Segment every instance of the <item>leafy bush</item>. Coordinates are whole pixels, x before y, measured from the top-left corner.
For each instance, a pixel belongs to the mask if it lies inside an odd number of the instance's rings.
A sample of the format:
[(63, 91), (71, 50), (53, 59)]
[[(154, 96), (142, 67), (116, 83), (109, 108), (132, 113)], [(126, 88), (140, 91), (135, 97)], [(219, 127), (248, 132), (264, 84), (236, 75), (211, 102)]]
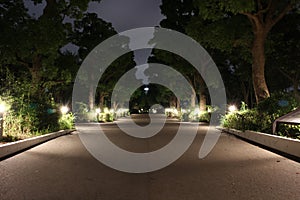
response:
[(206, 111), (204, 112), (202, 112), (199, 116), (199, 117), (198, 121), (201, 122), (208, 122), (206, 123), (210, 122), (211, 115), (212, 114)]
[(300, 105), (298, 101), (290, 94), (289, 93), (285, 93), (279, 92), (281, 93), (277, 93), (271, 94), (271, 97), (263, 101), (258, 104), (257, 109), (259, 112), (264, 113), (270, 116), (274, 120), (281, 116), (282, 116), (290, 112), (296, 108)]
[[(273, 123), (277, 118), (286, 114), (290, 112), (299, 106), (299, 102), (296, 101), (290, 94), (282, 93), (278, 93), (271, 95), (271, 97), (260, 103), (256, 108), (252, 109), (244, 109), (236, 112), (230, 113), (223, 117), (222, 123), (224, 127), (237, 129), (242, 131), (246, 130), (250, 130), (262, 132), (272, 134), (272, 127)], [(295, 138), (299, 138), (300, 126), (290, 125), (281, 125), (278, 129), (278, 135), (290, 137)]]
[(77, 122), (87, 122), (89, 117), (88, 116), (89, 111), (88, 110), (88, 105), (82, 102), (76, 102), (75, 105), (77, 113), (76, 111), (75, 116)]
[(223, 123), (222, 121), (224, 127), (232, 128), (240, 130), (251, 130), (263, 132), (269, 132), (271, 131), (272, 123), (269, 116), (259, 112), (258, 111), (257, 109), (253, 109), (251, 110), (247, 110), (230, 113), (226, 115), (223, 119)]
[(300, 125), (295, 125), (283, 124), (279, 124), (279, 126), (277, 128), (278, 131), (277, 132), (278, 135), (283, 136), (289, 137), (291, 138), (300, 139)]
[(61, 117), (59, 119), (59, 125), (60, 129), (64, 130), (65, 129), (70, 129), (74, 128), (74, 120), (75, 118), (73, 114), (72, 113), (69, 113), (61, 115)]
[(33, 102), (22, 96), (18, 98), (8, 95), (3, 95), (0, 97), (0, 101), (5, 102), (9, 107), (6, 112), (4, 118), (4, 131), (3, 129), (4, 140), (12, 140), (23, 139), (37, 135), (59, 130), (59, 114), (55, 105), (53, 102), (49, 101), (42, 100)]
[(115, 114), (113, 113), (99, 113), (97, 116), (97, 121), (100, 122), (112, 122), (115, 118)]

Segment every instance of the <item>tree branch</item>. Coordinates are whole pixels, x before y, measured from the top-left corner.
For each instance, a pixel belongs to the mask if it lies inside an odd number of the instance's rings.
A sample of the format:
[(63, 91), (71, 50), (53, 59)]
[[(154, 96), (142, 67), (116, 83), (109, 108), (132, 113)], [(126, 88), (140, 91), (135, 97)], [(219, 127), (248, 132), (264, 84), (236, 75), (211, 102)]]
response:
[(263, 8), (261, 0), (257, 0), (257, 4), (258, 10), (262, 10)]
[(249, 21), (250, 21), (254, 31), (256, 31), (258, 28), (259, 27), (261, 26), (261, 23), (258, 16), (256, 15), (258, 14), (253, 14), (245, 12), (240, 13), (248, 17)]
[(273, 0), (269, 0), (269, 1), (267, 6), (264, 10), (260, 0), (257, 0), (260, 2), (261, 6), (261, 7), (258, 11), (257, 13), (258, 15), (263, 14), (269, 11), (271, 8)]
[(289, 12), (292, 8), (292, 4), (290, 3), (289, 2), (283, 10), (282, 10), (278, 16), (274, 18), (272, 17), (272, 13), (270, 13), (270, 18), (268, 19), (270, 19), (269, 23), (267, 22), (268, 24), (267, 25), (269, 26), (269, 30), (270, 29), (281, 19), (285, 16), (287, 12)]

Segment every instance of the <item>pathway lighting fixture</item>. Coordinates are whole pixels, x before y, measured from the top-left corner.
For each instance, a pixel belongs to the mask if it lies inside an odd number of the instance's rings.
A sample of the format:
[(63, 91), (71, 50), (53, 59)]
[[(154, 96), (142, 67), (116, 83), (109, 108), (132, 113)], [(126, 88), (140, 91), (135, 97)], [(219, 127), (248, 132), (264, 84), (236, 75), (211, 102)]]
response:
[(101, 109), (99, 108), (98, 108), (95, 110), (97, 114), (101, 113)]
[(237, 111), (237, 107), (234, 105), (230, 105), (228, 108), (229, 112), (232, 113), (236, 111)]
[(69, 110), (70, 109), (66, 106), (62, 106), (60, 109), (61, 113), (63, 114), (67, 114), (67, 113)]

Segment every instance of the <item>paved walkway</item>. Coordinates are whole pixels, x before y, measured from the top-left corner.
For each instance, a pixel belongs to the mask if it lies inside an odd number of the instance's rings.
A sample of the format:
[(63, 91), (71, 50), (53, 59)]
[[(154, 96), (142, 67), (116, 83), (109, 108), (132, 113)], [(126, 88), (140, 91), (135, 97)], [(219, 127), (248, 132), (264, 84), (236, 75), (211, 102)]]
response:
[[(278, 155), (247, 143), (227, 134), (222, 134), (217, 144), (211, 153), (206, 158), (201, 160), (197, 158), (199, 150), (206, 132), (207, 126), (201, 125), (198, 130), (198, 134), (192, 145), (182, 157), (169, 166), (158, 171), (144, 174), (132, 174), (116, 171), (100, 163), (90, 155), (82, 144), (77, 133), (60, 137), (0, 162), (0, 200), (26, 199), (48, 200), (59, 199), (74, 200), (78, 199), (125, 200), (178, 200), (219, 199), (239, 200), (244, 199), (280, 199), (284, 200), (289, 199), (293, 200), (300, 199), (300, 164)], [(160, 148), (169, 142), (174, 136), (178, 127), (177, 123), (172, 122), (167, 124), (159, 134), (149, 139), (135, 139), (124, 134), (113, 124), (103, 126), (106, 133), (110, 140), (125, 149), (138, 152), (146, 152)], [(93, 130), (93, 126), (88, 126), (87, 129)], [(139, 119), (138, 123), (142, 123), (144, 119)]]

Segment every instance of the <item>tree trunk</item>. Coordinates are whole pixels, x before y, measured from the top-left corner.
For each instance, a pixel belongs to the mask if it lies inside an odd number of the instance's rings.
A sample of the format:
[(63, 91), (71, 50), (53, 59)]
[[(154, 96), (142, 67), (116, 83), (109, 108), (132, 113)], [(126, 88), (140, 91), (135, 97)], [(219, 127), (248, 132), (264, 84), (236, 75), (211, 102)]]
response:
[[(94, 108), (94, 95), (95, 97), (94, 93), (95, 95), (94, 91), (94, 87), (91, 83), (89, 86), (89, 109), (91, 112)], [(90, 82), (92, 83), (94, 79), (94, 75), (92, 73), (90, 77), (91, 81)]]
[(300, 95), (298, 90), (299, 86), (299, 84), (298, 80), (294, 80), (293, 83), (293, 92), (296, 99), (296, 100), (300, 102)]
[(200, 111), (206, 111), (206, 105), (207, 104), (206, 100), (207, 102), (206, 98), (207, 100), (206, 95), (206, 86), (205, 82), (201, 76), (199, 74), (198, 80), (197, 78), (199, 85), (199, 101), (200, 99), (199, 107)]
[(180, 103), (180, 99), (178, 97), (177, 100), (176, 107), (179, 112), (181, 108)]
[(200, 95), (200, 103), (199, 107), (200, 111), (206, 111), (206, 103), (207, 105), (206, 100), (206, 96), (205, 92), (201, 92)]
[(253, 84), (256, 100), (257, 104), (258, 103), (267, 98), (270, 96), (268, 88), (266, 83), (265, 76), (265, 42), (267, 33), (266, 32), (262, 30), (258, 30), (254, 35), (254, 39), (253, 43), (252, 52), (253, 63), (252, 64), (252, 74)]
[(245, 103), (245, 104), (249, 105), (249, 97), (250, 93), (250, 89), (249, 85), (248, 88), (244, 81), (241, 81), (241, 87), (243, 95), (243, 99)]
[(42, 97), (41, 96), (41, 85), (40, 85), (42, 77), (41, 72), (42, 64), (42, 60), (40, 55), (35, 55), (32, 61), (32, 65), (29, 67), (29, 71), (31, 75), (31, 86), (30, 93), (31, 97), (36, 98)]
[(195, 108), (196, 98), (196, 93), (194, 89), (192, 90), (191, 99), (191, 108), (194, 109)]
[(99, 105), (99, 106), (101, 110), (102, 112), (104, 108), (105, 94), (103, 92), (100, 92)]
[[(254, 35), (253, 45), (251, 50), (253, 62), (252, 65), (252, 71), (253, 85), (256, 101), (258, 103), (270, 96), (268, 88), (266, 83), (265, 76), (265, 43), (267, 36), (269, 32), (276, 23), (280, 20), (292, 9), (293, 5), (290, 0), (283, 3), (281, 1), (277, 1), (269, 0), (268, 3), (264, 3), (264, 4), (260, 1), (256, 1), (257, 5), (257, 12), (242, 12), (242, 14), (246, 15), (250, 21), (252, 26), (252, 30)], [(278, 9), (280, 7), (283, 9)]]
[(176, 101), (177, 101), (175, 96), (171, 96), (169, 99), (169, 107), (171, 108), (175, 108), (176, 106)]

